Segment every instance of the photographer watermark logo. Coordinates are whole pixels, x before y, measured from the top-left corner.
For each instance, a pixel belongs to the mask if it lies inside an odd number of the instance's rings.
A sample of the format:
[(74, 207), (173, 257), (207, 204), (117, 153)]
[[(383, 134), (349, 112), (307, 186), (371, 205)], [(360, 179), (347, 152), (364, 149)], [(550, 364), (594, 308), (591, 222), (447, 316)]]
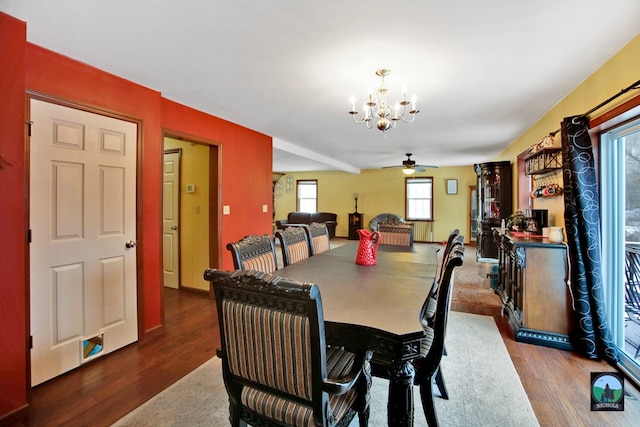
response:
[(621, 374), (613, 372), (605, 372), (595, 373), (591, 372), (591, 411), (624, 411), (624, 379)]

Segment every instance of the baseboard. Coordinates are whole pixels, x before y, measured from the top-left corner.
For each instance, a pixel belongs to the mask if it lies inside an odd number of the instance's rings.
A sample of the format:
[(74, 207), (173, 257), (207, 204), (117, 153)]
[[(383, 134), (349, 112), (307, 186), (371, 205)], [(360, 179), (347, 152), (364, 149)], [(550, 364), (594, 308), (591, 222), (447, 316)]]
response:
[(11, 412), (0, 417), (0, 427), (12, 427), (16, 426), (27, 425), (27, 422), (29, 414), (29, 404), (25, 404), (25, 405)]

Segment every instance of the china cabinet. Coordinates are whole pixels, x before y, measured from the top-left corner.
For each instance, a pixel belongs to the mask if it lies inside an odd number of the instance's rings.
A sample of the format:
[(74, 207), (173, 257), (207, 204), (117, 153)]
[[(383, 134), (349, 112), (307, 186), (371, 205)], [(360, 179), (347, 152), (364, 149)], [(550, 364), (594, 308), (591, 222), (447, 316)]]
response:
[(512, 192), (511, 163), (506, 161), (477, 164), (473, 166), (477, 175), (477, 225), (477, 258), (497, 258), (498, 254), (492, 234), (492, 228), (501, 226), (501, 221), (506, 219), (512, 212)]

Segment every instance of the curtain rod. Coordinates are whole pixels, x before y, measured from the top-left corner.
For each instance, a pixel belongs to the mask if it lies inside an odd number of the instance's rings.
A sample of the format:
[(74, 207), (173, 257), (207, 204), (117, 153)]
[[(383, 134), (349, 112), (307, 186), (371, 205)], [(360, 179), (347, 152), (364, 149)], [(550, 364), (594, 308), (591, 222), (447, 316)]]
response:
[[(640, 79), (634, 83), (606, 100), (597, 105), (586, 112), (577, 117), (584, 117), (588, 116), (592, 113), (603, 107), (617, 98), (622, 95), (632, 90), (636, 89), (640, 89)], [(549, 133), (550, 136), (554, 137), (557, 133), (561, 131), (561, 129), (557, 129), (557, 130)]]
[(587, 116), (606, 105), (625, 93), (635, 89), (640, 89), (640, 79), (627, 88), (623, 89), (619, 92), (586, 112), (580, 116)]

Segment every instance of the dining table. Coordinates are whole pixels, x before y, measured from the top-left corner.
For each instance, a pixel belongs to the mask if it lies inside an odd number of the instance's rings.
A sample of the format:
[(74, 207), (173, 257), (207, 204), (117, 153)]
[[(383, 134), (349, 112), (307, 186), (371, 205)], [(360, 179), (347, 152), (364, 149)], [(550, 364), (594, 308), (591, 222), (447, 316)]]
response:
[(387, 414), (389, 426), (413, 426), (414, 414), (413, 383), (415, 373), (412, 361), (420, 356), (420, 344), (425, 335), (419, 316), (422, 307), (435, 276), (438, 262), (436, 248), (428, 245), (415, 245), (410, 247), (383, 245), (378, 246), (375, 265), (357, 265), (355, 261), (359, 242), (349, 242), (341, 246), (280, 269), (275, 273), (279, 276), (303, 282), (316, 284), (320, 290), (325, 322), (325, 333), (329, 342), (333, 334), (360, 346), (365, 345), (374, 353), (371, 362), (373, 375), (389, 379)]

